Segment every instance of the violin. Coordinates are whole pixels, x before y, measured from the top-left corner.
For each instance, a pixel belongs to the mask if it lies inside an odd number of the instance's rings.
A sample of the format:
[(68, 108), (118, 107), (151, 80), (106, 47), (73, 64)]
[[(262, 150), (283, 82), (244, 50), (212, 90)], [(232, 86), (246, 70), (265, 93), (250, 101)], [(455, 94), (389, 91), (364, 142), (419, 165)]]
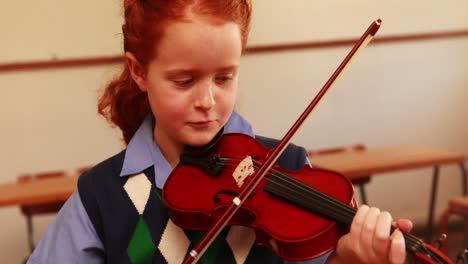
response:
[[(301, 261), (318, 257), (335, 248), (339, 238), (347, 232), (356, 212), (357, 204), (354, 198), (353, 186), (349, 179), (341, 174), (325, 169), (311, 168), (307, 166), (298, 171), (287, 171), (275, 165), (230, 220), (228, 225), (242, 225), (254, 228), (256, 233), (256, 243), (269, 248), (284, 260)], [(173, 222), (184, 229), (197, 230), (208, 230), (220, 218), (226, 209), (239, 194), (243, 186), (253, 179), (249, 177), (264, 163), (271, 150), (265, 147), (255, 139), (247, 135), (232, 133), (216, 138), (216, 143), (204, 152), (194, 154), (190, 153), (182, 154), (180, 163), (166, 182), (163, 191), (163, 198), (170, 209), (170, 216)], [(426, 244), (420, 239), (408, 233), (404, 233), (407, 250), (415, 255), (415, 263), (453, 263), (432, 246)]]
[[(274, 163), (287, 147), (292, 137), (355, 54), (372, 39), (380, 26), (381, 20), (374, 21), (317, 95), (275, 148), (266, 148), (254, 139), (242, 134), (224, 134), (220, 131), (210, 144), (204, 147), (190, 148), (180, 157), (180, 161), (167, 180), (163, 189), (163, 198), (170, 211), (170, 217), (175, 224), (185, 229), (207, 231), (205, 235), (185, 259), (183, 264), (196, 262), (225, 227), (231, 225), (239, 225), (251, 227), (255, 230), (257, 244), (269, 248), (283, 259), (294, 261), (308, 260), (322, 255), (335, 248), (339, 238), (348, 232), (357, 207), (352, 184), (349, 179), (340, 174), (329, 170), (306, 167), (297, 171), (289, 171), (281, 168)], [(432, 246), (426, 244), (420, 239), (408, 233), (404, 233), (407, 251), (412, 252), (415, 263), (443, 263), (452, 264), (453, 262)]]

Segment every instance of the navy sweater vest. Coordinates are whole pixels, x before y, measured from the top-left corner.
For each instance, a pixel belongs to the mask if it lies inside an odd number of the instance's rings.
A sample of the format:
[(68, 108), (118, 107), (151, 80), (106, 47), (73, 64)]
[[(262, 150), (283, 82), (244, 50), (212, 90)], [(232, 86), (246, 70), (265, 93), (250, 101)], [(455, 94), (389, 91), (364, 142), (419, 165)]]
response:
[[(78, 183), (78, 189), (83, 205), (105, 248), (105, 263), (132, 263), (127, 251), (131, 239), (140, 217), (128, 195), (123, 187), (128, 177), (119, 177), (125, 156), (125, 150), (97, 165), (92, 169), (81, 176)], [(154, 244), (156, 248), (153, 254), (152, 263), (168, 263), (157, 247), (160, 242), (162, 234), (169, 220), (168, 210), (161, 200), (160, 195), (161, 190), (156, 187), (154, 181), (154, 168), (151, 167), (143, 171), (152, 185), (148, 202), (142, 216), (147, 224)], [(306, 164), (306, 152), (304, 148), (290, 144), (279, 158), (278, 163), (282, 168), (290, 170), (299, 170)], [(283, 263), (283, 261), (267, 248), (254, 245), (247, 256), (245, 263)], [(228, 244), (224, 243), (219, 246), (214, 262), (226, 264), (235, 262), (232, 252)], [(258, 140), (267, 147), (274, 147), (279, 141), (269, 138), (257, 136)], [(191, 241), (196, 232), (185, 230), (185, 234)], [(193, 243), (189, 248), (193, 248)]]

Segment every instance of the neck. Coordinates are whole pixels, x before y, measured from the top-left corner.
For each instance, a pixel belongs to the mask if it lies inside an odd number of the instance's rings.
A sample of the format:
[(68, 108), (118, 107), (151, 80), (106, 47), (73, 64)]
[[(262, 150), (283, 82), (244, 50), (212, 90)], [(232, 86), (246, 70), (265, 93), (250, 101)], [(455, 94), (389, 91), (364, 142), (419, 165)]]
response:
[(183, 152), (184, 146), (181, 145), (176, 143), (172, 138), (165, 136), (162, 135), (162, 133), (158, 133), (154, 129), (153, 136), (155, 141), (159, 147), (161, 152), (173, 169), (174, 168), (175, 168), (179, 162), (180, 156)]

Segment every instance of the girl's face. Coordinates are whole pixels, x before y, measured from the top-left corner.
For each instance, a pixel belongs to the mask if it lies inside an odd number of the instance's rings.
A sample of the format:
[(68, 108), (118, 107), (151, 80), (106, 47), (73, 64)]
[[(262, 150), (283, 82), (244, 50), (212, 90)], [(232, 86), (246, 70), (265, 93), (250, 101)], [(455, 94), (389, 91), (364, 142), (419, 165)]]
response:
[(209, 143), (225, 124), (232, 113), (236, 98), (238, 82), (238, 71), (241, 54), (241, 38), (239, 26), (234, 23), (220, 23), (195, 17), (186, 22), (172, 22), (165, 29), (165, 33), (156, 50), (157, 56), (149, 63), (145, 78), (139, 88), (147, 91), (151, 108), (156, 120), (154, 131), (154, 137), (165, 155), (180, 151), (186, 145), (199, 146)]

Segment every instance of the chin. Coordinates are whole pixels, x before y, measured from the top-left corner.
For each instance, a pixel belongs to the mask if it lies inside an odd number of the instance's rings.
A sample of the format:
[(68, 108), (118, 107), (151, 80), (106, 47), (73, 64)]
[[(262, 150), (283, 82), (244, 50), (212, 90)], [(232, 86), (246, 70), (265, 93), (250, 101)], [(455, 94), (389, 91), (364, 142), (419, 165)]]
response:
[(194, 147), (198, 147), (206, 145), (211, 142), (217, 133), (196, 133), (196, 135), (188, 136), (187, 145), (193, 146)]

